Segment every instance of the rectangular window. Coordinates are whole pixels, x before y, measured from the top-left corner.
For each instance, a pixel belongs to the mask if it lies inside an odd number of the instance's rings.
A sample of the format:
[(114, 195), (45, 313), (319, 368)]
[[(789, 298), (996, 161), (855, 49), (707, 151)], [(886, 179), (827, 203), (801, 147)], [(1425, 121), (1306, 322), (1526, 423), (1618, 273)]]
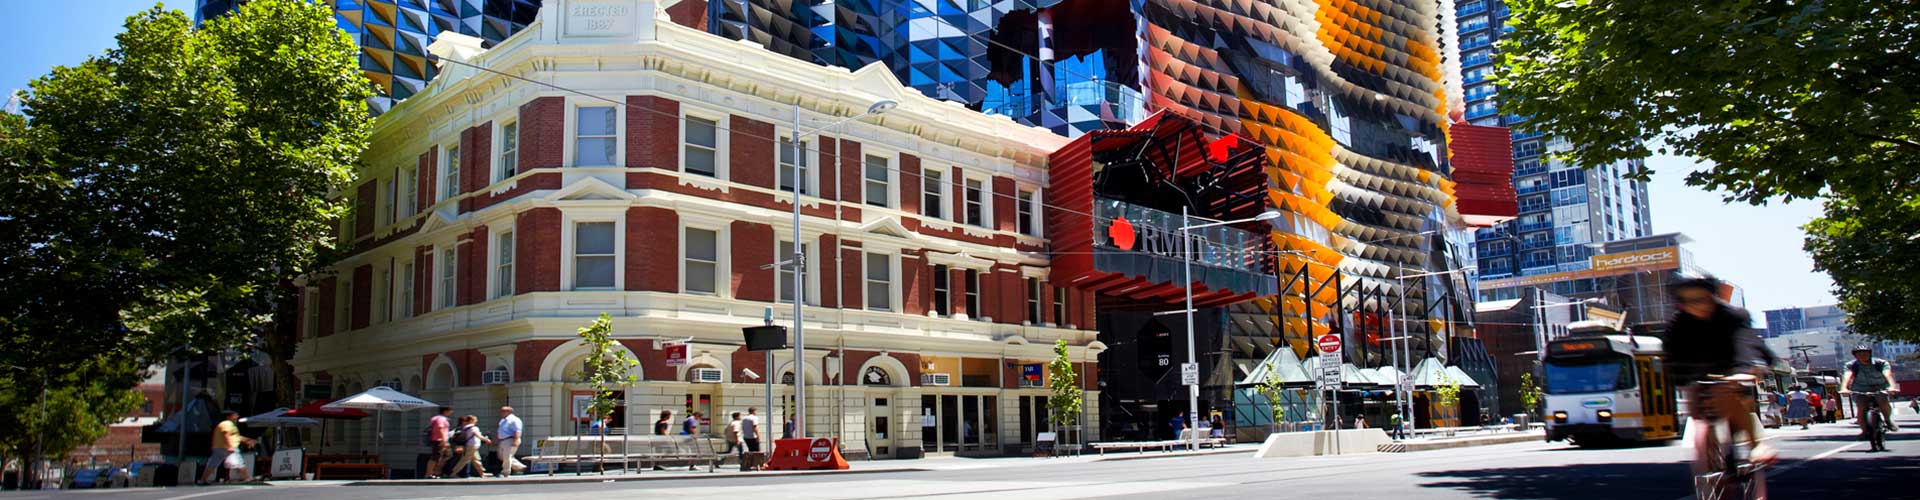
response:
[[(802, 193), (812, 194), (812, 190), (807, 186), (810, 173), (810, 161), (796, 160), (806, 158), (805, 154), (808, 149), (808, 141), (799, 141), (799, 147), (794, 149), (792, 139), (782, 137), (779, 141), (780, 163), (779, 167), (780, 183), (780, 190), (792, 192), (797, 184)], [(795, 171), (796, 162), (798, 169), (797, 175)]]
[(335, 332), (344, 332), (352, 329), (351, 321), (352, 315), (352, 296), (353, 284), (350, 278), (342, 277), (339, 281), (337, 308), (338, 315), (335, 324)]
[(1034, 218), (1036, 200), (1034, 192), (1023, 190), (1018, 192), (1017, 207), (1018, 230), (1021, 235), (1037, 236)]
[(981, 305), (980, 280), (979, 271), (970, 269), (965, 271), (964, 277), (966, 288), (964, 297), (967, 312), (970, 318), (978, 319), (983, 316), (980, 306)]
[(685, 230), (684, 245), (685, 292), (689, 293), (716, 294), (718, 289), (718, 232), (690, 227)]
[(1067, 289), (1063, 287), (1057, 287), (1053, 289), (1054, 298), (1053, 309), (1055, 321), (1054, 325), (1063, 325), (1068, 324), (1068, 317), (1067, 312), (1068, 310)]
[(1037, 324), (1041, 323), (1043, 311), (1041, 295), (1043, 290), (1042, 282), (1037, 278), (1027, 278), (1027, 310), (1028, 322), (1031, 324)]
[(944, 172), (937, 170), (923, 170), (922, 181), (923, 193), (922, 214), (928, 217), (937, 218), (944, 218), (943, 188), (945, 184), (944, 179)]
[(975, 179), (966, 179), (965, 184), (965, 223), (970, 225), (986, 227), (984, 191), (983, 181)]
[(878, 253), (866, 253), (866, 285), (865, 292), (868, 309), (876, 311), (891, 311), (891, 296), (892, 284), (891, 261), (889, 255)]
[[(792, 303), (794, 299), (794, 291), (793, 287), (796, 265), (790, 264), (778, 266), (777, 280), (776, 285), (778, 289), (778, 303)], [(774, 257), (775, 262), (788, 261), (794, 259), (793, 241), (781, 241), (777, 246), (777, 253)], [(801, 244), (799, 251), (804, 254), (807, 250), (807, 245)], [(815, 304), (815, 300), (808, 300), (807, 304)], [(811, 273), (812, 269), (808, 267), (807, 272)]]
[(449, 146), (446, 151), (442, 179), (438, 197), (436, 201), (448, 199), (457, 194), (459, 189), (460, 165), (460, 152), (458, 146)]
[(377, 309), (377, 321), (380, 323), (385, 323), (393, 320), (393, 312), (392, 301), (395, 297), (394, 291), (393, 268), (382, 269), (378, 282), (382, 288), (378, 289), (379, 293), (386, 302), (377, 302), (385, 305)]
[(454, 307), (456, 300), (455, 285), (457, 262), (457, 255), (454, 249), (449, 248), (442, 250), (440, 266), (441, 276), (438, 290), (440, 309)]
[(574, 289), (609, 288), (615, 287), (615, 222), (583, 222), (575, 224), (574, 269)]
[(498, 161), (499, 173), (496, 177), (496, 181), (504, 180), (517, 174), (517, 148), (518, 144), (517, 123), (507, 123), (501, 127), (501, 147)]
[(718, 155), (718, 146), (717, 121), (689, 116), (685, 120), (685, 137), (683, 146), (684, 166), (685, 172), (712, 177), (718, 177), (717, 161)]
[(399, 194), (401, 201), (398, 210), (402, 211), (409, 216), (416, 214), (417, 200), (418, 169), (407, 169), (400, 174), (402, 181)]
[(397, 318), (409, 318), (413, 316), (414, 287), (415, 283), (415, 264), (410, 261), (402, 265), (403, 269), (400, 279), (401, 283), (398, 292), (400, 300), (395, 304), (398, 310)]
[(617, 114), (614, 108), (609, 105), (599, 107), (577, 107), (575, 135), (575, 166), (610, 166), (615, 164), (615, 160), (617, 144), (615, 119)]
[(864, 202), (868, 205), (880, 207), (890, 207), (890, 194), (892, 190), (890, 184), (890, 162), (886, 156), (866, 155), (864, 161)]
[(496, 287), (493, 296), (495, 298), (510, 296), (514, 294), (514, 251), (515, 235), (511, 230), (500, 234), (497, 239)]
[(395, 176), (388, 179), (384, 186), (384, 193), (379, 197), (382, 202), (381, 213), (385, 215), (384, 219), (386, 224), (390, 225), (396, 222), (399, 211), (398, 202), (398, 190), (399, 176), (397, 170)]
[(946, 317), (951, 315), (950, 285), (950, 269), (945, 265), (935, 265), (933, 269), (933, 310), (939, 317)]

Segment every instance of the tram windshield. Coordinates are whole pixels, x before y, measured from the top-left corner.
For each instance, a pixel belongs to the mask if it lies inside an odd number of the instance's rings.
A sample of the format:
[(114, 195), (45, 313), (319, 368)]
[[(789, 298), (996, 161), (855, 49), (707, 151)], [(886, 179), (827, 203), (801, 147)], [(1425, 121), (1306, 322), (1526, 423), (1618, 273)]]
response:
[(1572, 394), (1606, 392), (1635, 388), (1634, 366), (1630, 357), (1617, 354), (1606, 354), (1559, 358), (1549, 357), (1545, 364), (1545, 391), (1550, 394)]

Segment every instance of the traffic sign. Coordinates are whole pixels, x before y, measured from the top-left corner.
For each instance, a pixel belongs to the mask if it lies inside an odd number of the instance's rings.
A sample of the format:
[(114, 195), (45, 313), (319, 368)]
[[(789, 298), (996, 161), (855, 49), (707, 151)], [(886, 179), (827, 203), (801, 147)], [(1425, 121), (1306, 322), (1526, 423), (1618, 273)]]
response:
[(814, 438), (810, 444), (807, 458), (809, 462), (826, 462), (832, 459), (833, 446), (833, 442), (825, 438)]
[(1340, 336), (1333, 334), (1327, 334), (1318, 337), (1317, 342), (1318, 347), (1321, 352), (1329, 354), (1340, 352), (1342, 342)]
[(1199, 385), (1199, 367), (1197, 363), (1184, 363), (1181, 365), (1182, 385)]

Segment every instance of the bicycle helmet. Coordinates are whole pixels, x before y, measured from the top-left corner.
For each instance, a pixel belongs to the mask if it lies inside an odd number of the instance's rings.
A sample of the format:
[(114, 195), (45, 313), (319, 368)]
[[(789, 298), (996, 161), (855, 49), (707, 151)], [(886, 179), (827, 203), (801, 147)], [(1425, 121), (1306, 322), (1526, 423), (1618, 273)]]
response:
[(1857, 345), (1850, 351), (1851, 353), (1866, 352), (1871, 353), (1873, 349), (1871, 346), (1865, 345)]

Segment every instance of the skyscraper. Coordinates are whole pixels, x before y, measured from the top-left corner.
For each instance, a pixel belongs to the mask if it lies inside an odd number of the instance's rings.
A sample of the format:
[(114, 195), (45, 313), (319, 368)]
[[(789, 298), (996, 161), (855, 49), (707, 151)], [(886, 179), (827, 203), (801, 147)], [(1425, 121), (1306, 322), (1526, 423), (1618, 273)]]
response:
[(1495, 43), (1511, 30), (1509, 12), (1503, 0), (1466, 0), (1455, 3), (1465, 105), (1464, 117), (1473, 124), (1508, 127), (1513, 130), (1514, 186), (1519, 199), (1519, 216), (1510, 222), (1477, 232), (1479, 274), (1484, 278), (1533, 275), (1587, 269), (1597, 243), (1652, 235), (1646, 182), (1625, 178), (1624, 174), (1642, 166), (1642, 160), (1626, 161), (1586, 171), (1542, 158), (1544, 153), (1580, 146), (1525, 130), (1526, 117), (1502, 113), (1499, 108), (1499, 88), (1493, 83)]
[[(441, 33), (450, 31), (481, 38), (490, 46), (503, 40), (532, 22), (540, 6), (540, 0), (331, 0), (337, 25), (360, 46), (359, 63), (364, 75), (380, 88), (369, 103), (374, 114), (385, 112), (395, 102), (411, 96), (422, 89), (439, 71), (427, 59), (426, 47)], [(194, 11), (196, 24), (233, 12), (247, 0), (199, 0)]]

